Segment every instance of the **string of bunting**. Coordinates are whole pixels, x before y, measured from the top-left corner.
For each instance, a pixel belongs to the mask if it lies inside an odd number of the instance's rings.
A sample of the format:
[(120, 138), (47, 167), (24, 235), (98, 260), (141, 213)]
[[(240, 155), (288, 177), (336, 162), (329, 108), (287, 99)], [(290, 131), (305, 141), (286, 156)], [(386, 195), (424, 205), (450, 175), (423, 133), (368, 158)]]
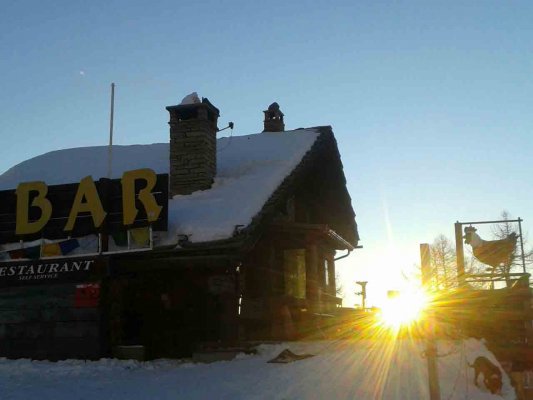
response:
[[(61, 242), (33, 246), (1, 252), (0, 253), (0, 259), (7, 259), (11, 260), (24, 259), (37, 259), (42, 256), (49, 257), (67, 255), (80, 246), (78, 239), (68, 239)], [(41, 251), (41, 246), (42, 248), (42, 254)]]
[[(133, 241), (137, 246), (142, 247), (147, 247), (150, 243), (150, 231), (148, 227), (143, 227), (139, 228), (129, 229), (130, 236)], [(127, 231), (122, 231), (111, 235), (117, 247), (118, 246), (123, 247), (128, 245)]]
[[(43, 257), (50, 257), (63, 256), (67, 255), (76, 249), (80, 247), (80, 242), (78, 239), (68, 239), (60, 242), (43, 244), (0, 252), (0, 260), (36, 259)], [(149, 245), (150, 241), (150, 232), (148, 227), (130, 229), (129, 232), (132, 240), (138, 247), (145, 247)], [(115, 244), (120, 247), (124, 247), (128, 245), (127, 231), (123, 231), (112, 235)], [(87, 244), (81, 246), (82, 248), (86, 248)]]

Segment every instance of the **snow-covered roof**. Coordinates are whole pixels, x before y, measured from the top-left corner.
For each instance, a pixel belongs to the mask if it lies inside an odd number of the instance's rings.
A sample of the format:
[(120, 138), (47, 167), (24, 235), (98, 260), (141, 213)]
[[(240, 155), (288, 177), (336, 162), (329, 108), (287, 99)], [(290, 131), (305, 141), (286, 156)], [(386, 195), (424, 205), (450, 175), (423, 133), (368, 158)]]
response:
[[(168, 239), (173, 240), (179, 235), (189, 235), (189, 241), (195, 243), (226, 239), (232, 236), (237, 225), (248, 226), (276, 189), (301, 161), (320, 134), (319, 130), (311, 128), (290, 131), (221, 138), (217, 140), (217, 174), (213, 185), (209, 190), (195, 192), (189, 195), (178, 195), (169, 201), (169, 224)], [(95, 180), (107, 176), (108, 154), (108, 146), (96, 146), (53, 151), (22, 162), (0, 175), (0, 190), (15, 189), (20, 182), (35, 181), (43, 181), (49, 185), (79, 182), (84, 176), (91, 175)], [(157, 173), (169, 173), (169, 143), (158, 143), (146, 145), (113, 146), (113, 159), (112, 178), (120, 178), (124, 171), (141, 168), (151, 168)]]

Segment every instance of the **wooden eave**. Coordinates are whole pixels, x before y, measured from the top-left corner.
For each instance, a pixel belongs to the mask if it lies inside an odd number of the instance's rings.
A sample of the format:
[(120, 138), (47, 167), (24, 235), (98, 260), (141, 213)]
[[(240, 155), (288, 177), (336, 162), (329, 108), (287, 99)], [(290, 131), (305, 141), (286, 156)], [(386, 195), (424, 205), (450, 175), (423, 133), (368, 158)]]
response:
[(312, 167), (320, 164), (320, 156), (326, 154), (331, 162), (331, 167), (337, 171), (338, 175), (338, 194), (339, 201), (337, 209), (343, 211), (335, 220), (338, 227), (333, 227), (335, 231), (341, 233), (342, 238), (348, 242), (352, 247), (356, 248), (359, 240), (359, 236), (355, 219), (355, 214), (351, 206), (351, 200), (346, 187), (346, 180), (344, 174), (339, 152), (332, 130), (331, 126), (322, 126), (313, 128), (320, 133), (317, 139), (311, 148), (291, 173), (285, 179), (272, 194), (258, 214), (253, 218), (251, 223), (239, 232), (240, 235), (252, 236), (261, 234), (262, 229), (270, 223), (276, 214), (280, 203), (285, 202), (295, 187), (312, 172)]
[(323, 224), (291, 223), (292, 222), (274, 222), (267, 227), (267, 231), (274, 234), (279, 233), (288, 233), (292, 235), (301, 235), (306, 237), (310, 241), (323, 241), (332, 245), (335, 250), (347, 250), (352, 251), (356, 248), (349, 242), (327, 225)]

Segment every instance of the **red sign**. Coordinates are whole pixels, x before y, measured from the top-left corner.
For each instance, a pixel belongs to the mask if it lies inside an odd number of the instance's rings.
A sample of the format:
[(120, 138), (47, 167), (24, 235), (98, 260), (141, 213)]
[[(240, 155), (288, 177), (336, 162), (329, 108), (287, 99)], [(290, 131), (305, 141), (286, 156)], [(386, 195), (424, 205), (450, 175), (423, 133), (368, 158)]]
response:
[(99, 302), (100, 294), (100, 283), (89, 283), (87, 284), (80, 284), (76, 285), (75, 300), (75, 308), (90, 308), (97, 307)]

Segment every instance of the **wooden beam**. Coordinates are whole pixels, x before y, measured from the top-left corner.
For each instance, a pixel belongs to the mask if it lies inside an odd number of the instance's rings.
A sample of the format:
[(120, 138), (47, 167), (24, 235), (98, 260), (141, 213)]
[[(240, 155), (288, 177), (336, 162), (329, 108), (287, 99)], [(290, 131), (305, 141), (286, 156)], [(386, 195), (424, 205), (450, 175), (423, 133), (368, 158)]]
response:
[(329, 277), (328, 275), (329, 285), (329, 294), (335, 296), (336, 294), (336, 288), (337, 286), (335, 268), (335, 263), (333, 254), (327, 254), (326, 257), (326, 261), (328, 264), (328, 271)]
[(424, 287), (428, 286), (431, 282), (431, 276), (430, 253), (430, 249), (429, 244), (420, 244), (421, 266), (422, 284)]
[(337, 250), (341, 250), (346, 249), (351, 251), (357, 248), (362, 248), (362, 246), (354, 246), (340, 235), (333, 230), (327, 225), (323, 224), (296, 223), (288, 222), (274, 222), (269, 225), (269, 228), (277, 232), (299, 233), (312, 235), (308, 237), (315, 238), (312, 240), (331, 240)]
[(309, 301), (310, 299), (310, 304), (315, 303), (318, 299), (318, 264), (317, 266), (318, 258), (318, 250), (316, 245), (308, 245), (306, 248), (306, 296)]
[[(428, 328), (426, 343), (426, 353), (428, 369), (429, 390), (430, 394), (430, 400), (440, 400), (440, 390), (437, 359), (437, 346), (434, 333), (435, 323), (434, 312), (430, 310), (427, 317), (429, 329)], [(425, 243), (420, 245), (421, 264), (422, 274), (422, 282), (425, 288), (427, 287), (431, 281), (431, 272), (430, 245)]]
[(458, 279), (459, 287), (465, 287), (465, 274), (464, 257), (463, 240), (462, 227), (462, 223), (456, 221), (455, 226), (456, 253), (457, 267), (457, 275)]

